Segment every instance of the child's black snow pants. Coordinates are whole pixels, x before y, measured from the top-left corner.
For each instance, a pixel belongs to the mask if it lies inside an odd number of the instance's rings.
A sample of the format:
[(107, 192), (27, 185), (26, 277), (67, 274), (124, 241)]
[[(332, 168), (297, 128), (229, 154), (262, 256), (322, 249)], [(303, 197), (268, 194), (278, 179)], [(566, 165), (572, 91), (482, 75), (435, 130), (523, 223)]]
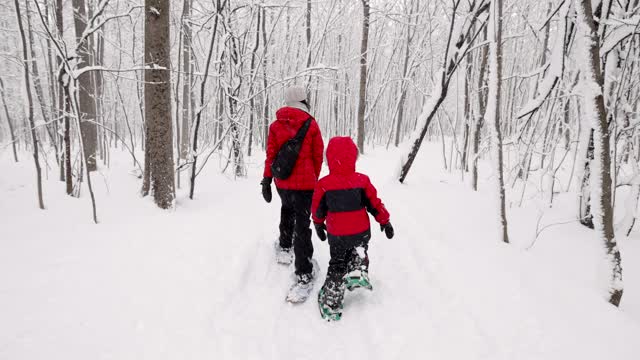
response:
[(312, 258), (314, 250), (311, 238), (312, 234), (310, 227), (311, 201), (312, 203), (313, 190), (293, 190), (277, 189), (282, 202), (281, 212), (280, 231), (279, 243), (282, 248), (289, 248), (293, 247), (295, 258), (295, 273), (298, 275), (311, 273), (314, 268), (310, 260)]
[[(331, 257), (324, 286), (326, 295), (337, 304), (341, 304), (345, 289), (344, 282), (344, 276), (348, 273), (355, 270), (361, 270), (368, 271), (369, 263), (368, 252), (368, 245), (371, 235), (370, 231), (353, 236), (334, 236), (328, 233), (328, 239), (330, 247), (330, 255)], [(358, 248), (362, 248), (361, 252), (363, 256), (358, 253)]]

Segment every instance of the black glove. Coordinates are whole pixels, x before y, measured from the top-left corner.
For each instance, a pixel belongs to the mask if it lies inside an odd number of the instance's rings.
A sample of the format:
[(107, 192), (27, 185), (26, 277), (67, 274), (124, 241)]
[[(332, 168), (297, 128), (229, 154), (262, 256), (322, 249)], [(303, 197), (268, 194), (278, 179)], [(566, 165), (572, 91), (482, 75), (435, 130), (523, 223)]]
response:
[(272, 195), (271, 186), (272, 178), (266, 177), (260, 182), (260, 183), (262, 187), (262, 193), (264, 200), (268, 203), (270, 203), (272, 199)]
[(326, 226), (324, 223), (320, 224), (314, 223), (317, 235), (321, 241), (325, 241), (327, 239), (326, 230)]
[(382, 224), (380, 225), (381, 231), (385, 232), (385, 234), (388, 239), (392, 239), (394, 235), (394, 230), (390, 222), (387, 223), (383, 225)]

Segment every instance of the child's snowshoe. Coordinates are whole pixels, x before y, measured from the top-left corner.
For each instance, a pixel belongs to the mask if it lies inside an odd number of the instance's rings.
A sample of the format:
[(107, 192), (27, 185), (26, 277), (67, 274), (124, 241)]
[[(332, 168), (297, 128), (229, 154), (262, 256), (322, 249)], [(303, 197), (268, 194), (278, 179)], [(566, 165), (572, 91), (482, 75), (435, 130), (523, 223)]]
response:
[(325, 294), (325, 288), (323, 287), (318, 294), (318, 303), (321, 316), (324, 320), (331, 321), (338, 321), (341, 319), (342, 313), (341, 311), (343, 307), (342, 304), (335, 309), (327, 304), (327, 298)]
[(364, 288), (368, 290), (372, 290), (373, 289), (369, 279), (368, 272), (364, 270), (357, 270), (352, 272), (351, 272), (345, 276), (344, 280), (345, 284), (347, 290), (352, 291), (358, 288)]
[(342, 313), (345, 288), (344, 282), (332, 280), (327, 280), (319, 292), (318, 297), (318, 302), (320, 311), (322, 318), (328, 321), (336, 321), (341, 319)]

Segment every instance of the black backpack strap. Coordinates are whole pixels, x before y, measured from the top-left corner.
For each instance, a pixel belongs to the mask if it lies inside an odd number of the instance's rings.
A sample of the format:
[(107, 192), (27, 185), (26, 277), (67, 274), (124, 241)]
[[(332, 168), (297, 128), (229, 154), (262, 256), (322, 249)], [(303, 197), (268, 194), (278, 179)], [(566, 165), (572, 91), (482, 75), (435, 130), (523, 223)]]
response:
[(298, 131), (295, 136), (296, 140), (300, 142), (305, 138), (311, 123), (312, 117), (309, 117)]

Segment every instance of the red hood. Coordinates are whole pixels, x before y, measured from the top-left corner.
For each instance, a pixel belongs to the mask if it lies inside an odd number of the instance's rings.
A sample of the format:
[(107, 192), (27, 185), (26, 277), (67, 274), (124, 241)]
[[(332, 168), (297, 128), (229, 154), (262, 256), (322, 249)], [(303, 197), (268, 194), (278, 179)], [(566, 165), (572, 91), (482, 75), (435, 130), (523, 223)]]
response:
[(309, 114), (299, 109), (291, 107), (282, 107), (276, 112), (276, 116), (277, 120), (290, 123), (297, 123), (306, 121), (310, 116)]
[(358, 150), (353, 140), (349, 137), (334, 137), (329, 142), (326, 153), (327, 160), (330, 172), (333, 173), (351, 173), (355, 172), (355, 166), (358, 155)]

